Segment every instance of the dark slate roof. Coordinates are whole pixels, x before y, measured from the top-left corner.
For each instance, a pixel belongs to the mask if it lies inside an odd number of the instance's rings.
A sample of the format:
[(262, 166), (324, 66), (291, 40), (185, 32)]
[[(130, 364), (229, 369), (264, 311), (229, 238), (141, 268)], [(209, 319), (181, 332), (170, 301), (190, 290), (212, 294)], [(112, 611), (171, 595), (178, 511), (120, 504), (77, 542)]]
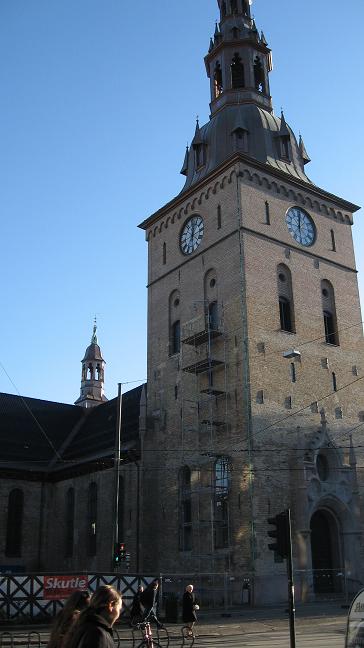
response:
[(94, 343), (91, 343), (86, 349), (84, 357), (82, 361), (83, 362), (90, 360), (104, 361), (101, 354), (101, 350), (99, 345)]
[(7, 463), (19, 463), (27, 465), (32, 470), (44, 467), (55, 455), (55, 449), (58, 451), (73, 428), (85, 415), (85, 411), (80, 407), (8, 394), (0, 393), (0, 464)]
[[(78, 431), (62, 454), (62, 460), (71, 461), (77, 460), (84, 461), (89, 458), (110, 456), (114, 453), (115, 447), (117, 412), (117, 398), (116, 398), (89, 410), (87, 417)], [(121, 450), (133, 446), (139, 437), (139, 425), (140, 401), (143, 385), (123, 394), (122, 402), (122, 418), (121, 441)]]
[[(114, 454), (116, 429), (117, 398), (87, 410), (79, 406), (63, 404), (7, 394), (0, 393), (0, 468), (14, 470), (47, 472), (70, 468), (75, 469), (78, 465), (100, 458), (110, 457)], [(124, 394), (122, 402), (122, 415), (121, 448), (123, 453), (130, 448), (138, 448), (139, 432), (140, 401), (144, 384)]]
[[(272, 168), (283, 172), (292, 178), (312, 184), (305, 173), (304, 164), (297, 141), (293, 132), (287, 125), (284, 119), (278, 117), (254, 104), (243, 104), (227, 106), (211, 118), (209, 122), (198, 130), (199, 138), (206, 146), (206, 165), (196, 168), (194, 151), (192, 145), (189, 151), (187, 163), (189, 168), (185, 169), (187, 177), (182, 193), (207, 176), (235, 153), (236, 149), (232, 135), (235, 130), (239, 128), (249, 132), (249, 151), (248, 156)], [(276, 138), (285, 133), (289, 136), (291, 145), (292, 161), (286, 162), (280, 159), (277, 152)]]

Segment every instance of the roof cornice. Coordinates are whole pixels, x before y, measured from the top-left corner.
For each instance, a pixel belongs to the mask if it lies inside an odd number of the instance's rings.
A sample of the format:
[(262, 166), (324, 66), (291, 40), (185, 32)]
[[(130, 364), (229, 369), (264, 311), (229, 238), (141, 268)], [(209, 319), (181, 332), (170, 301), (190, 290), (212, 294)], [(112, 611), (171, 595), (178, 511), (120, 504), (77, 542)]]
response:
[(201, 180), (192, 185), (189, 189), (179, 194), (161, 208), (138, 225), (139, 228), (146, 230), (172, 209), (183, 203), (192, 195), (221, 174), (225, 170), (236, 163), (242, 161), (250, 164), (253, 168), (270, 174), (274, 177), (278, 178), (299, 188), (304, 189), (314, 195), (336, 203), (340, 207), (352, 213), (358, 211), (361, 207), (337, 196), (315, 185), (293, 177), (280, 170), (258, 161), (245, 154), (239, 152), (234, 154), (219, 166)]

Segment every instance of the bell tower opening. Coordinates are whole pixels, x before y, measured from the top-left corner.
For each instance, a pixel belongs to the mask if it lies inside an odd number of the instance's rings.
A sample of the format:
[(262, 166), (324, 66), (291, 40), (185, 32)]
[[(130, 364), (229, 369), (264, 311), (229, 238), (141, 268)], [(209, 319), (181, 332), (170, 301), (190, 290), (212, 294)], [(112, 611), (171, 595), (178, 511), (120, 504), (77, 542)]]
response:
[(235, 53), (231, 65), (231, 80), (232, 88), (235, 89), (244, 88), (245, 85), (244, 68), (242, 61), (238, 53)]
[(341, 592), (342, 588), (341, 579), (338, 575), (341, 566), (340, 553), (340, 541), (338, 523), (336, 519), (332, 513), (325, 509), (319, 509), (312, 516), (310, 525), (311, 533), (311, 549), (312, 559), (313, 581), (314, 590), (315, 594), (324, 594)]

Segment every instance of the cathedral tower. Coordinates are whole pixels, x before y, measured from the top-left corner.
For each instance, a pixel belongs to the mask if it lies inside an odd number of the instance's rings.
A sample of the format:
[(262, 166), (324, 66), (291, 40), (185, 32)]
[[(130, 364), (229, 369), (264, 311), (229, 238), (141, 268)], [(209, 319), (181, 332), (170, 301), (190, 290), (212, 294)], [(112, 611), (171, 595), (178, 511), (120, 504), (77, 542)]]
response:
[(301, 137), (297, 140), (283, 113), (278, 117), (273, 111), (269, 82), (273, 59), (264, 34), (259, 33), (246, 0), (218, 0), (220, 15), (205, 61), (211, 91), (210, 120), (204, 125), (197, 124), (181, 170), (186, 180), (180, 194), (141, 224), (146, 233), (149, 257), (148, 298), (148, 426), (143, 442), (145, 570), (206, 575), (206, 588), (216, 574), (215, 587), (223, 589), (218, 574), (229, 573), (233, 600), (241, 603), (243, 582), (249, 583), (254, 601), (271, 602), (286, 598), (286, 572), (268, 549), (267, 518), (289, 507), (292, 511), (295, 563), (302, 571), (299, 597), (315, 596), (325, 587), (338, 592), (344, 585), (335, 575), (344, 564), (360, 579), (360, 522), (357, 501), (356, 463), (350, 459), (348, 434), (364, 419), (364, 401), (360, 380), (364, 366), (364, 353), (361, 318), (351, 227), (357, 206), (316, 186), (305, 173), (309, 157)]
[(93, 407), (108, 400), (104, 394), (104, 372), (105, 362), (102, 357), (101, 351), (97, 337), (97, 326), (95, 320), (91, 342), (87, 348), (82, 362), (82, 368), (80, 396), (75, 402), (75, 404), (87, 408)]

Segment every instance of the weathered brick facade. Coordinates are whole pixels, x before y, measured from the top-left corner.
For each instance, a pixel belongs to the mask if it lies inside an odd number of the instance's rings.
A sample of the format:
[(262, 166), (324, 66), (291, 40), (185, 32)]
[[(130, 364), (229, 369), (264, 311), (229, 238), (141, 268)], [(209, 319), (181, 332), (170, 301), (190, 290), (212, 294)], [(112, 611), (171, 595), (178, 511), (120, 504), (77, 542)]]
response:
[[(364, 350), (357, 279), (351, 234), (352, 214), (357, 207), (314, 186), (303, 172), (308, 159), (302, 140), (298, 144), (282, 115), (280, 120), (272, 112), (266, 86), (255, 93), (241, 85), (217, 90), (212, 82), (211, 122), (197, 130), (182, 171), (187, 178), (182, 194), (144, 222), (149, 252), (148, 303), (148, 428), (144, 443), (144, 537), (154, 531), (143, 552), (144, 568), (177, 573), (228, 573), (234, 580), (235, 600), (239, 602), (244, 576), (253, 576), (256, 601), (277, 601), (286, 595), (285, 565), (275, 563), (269, 547), (267, 518), (289, 507), (292, 512), (295, 568), (299, 569), (298, 596), (308, 597), (325, 589), (338, 592), (343, 586), (338, 574), (346, 571), (348, 589), (355, 590), (362, 579), (361, 508), (360, 476), (356, 466), (355, 450), (362, 436)], [(267, 44), (256, 37), (247, 5), (242, 4), (236, 12), (224, 14), (205, 62), (210, 78), (216, 75), (217, 63), (231, 51), (231, 27), (239, 32), (236, 51), (244, 47), (244, 61), (259, 56), (264, 67)], [(299, 219), (297, 241), (288, 230), (286, 218), (289, 209), (298, 207), (316, 232), (311, 242), (301, 243), (302, 225)], [(192, 226), (191, 247), (185, 254), (181, 248), (181, 234), (194, 216), (202, 217), (204, 230), (199, 241)], [(279, 282), (290, 282), (291, 327), (282, 326)], [(247, 132), (247, 150), (240, 150), (232, 135)], [(221, 484), (215, 467), (222, 458), (229, 467)], [(282, 357), (292, 347), (300, 352), (293, 358)], [(275, 144), (288, 141), (284, 153)], [(330, 298), (333, 312), (326, 315)], [(335, 329), (328, 331), (327, 316)]]

